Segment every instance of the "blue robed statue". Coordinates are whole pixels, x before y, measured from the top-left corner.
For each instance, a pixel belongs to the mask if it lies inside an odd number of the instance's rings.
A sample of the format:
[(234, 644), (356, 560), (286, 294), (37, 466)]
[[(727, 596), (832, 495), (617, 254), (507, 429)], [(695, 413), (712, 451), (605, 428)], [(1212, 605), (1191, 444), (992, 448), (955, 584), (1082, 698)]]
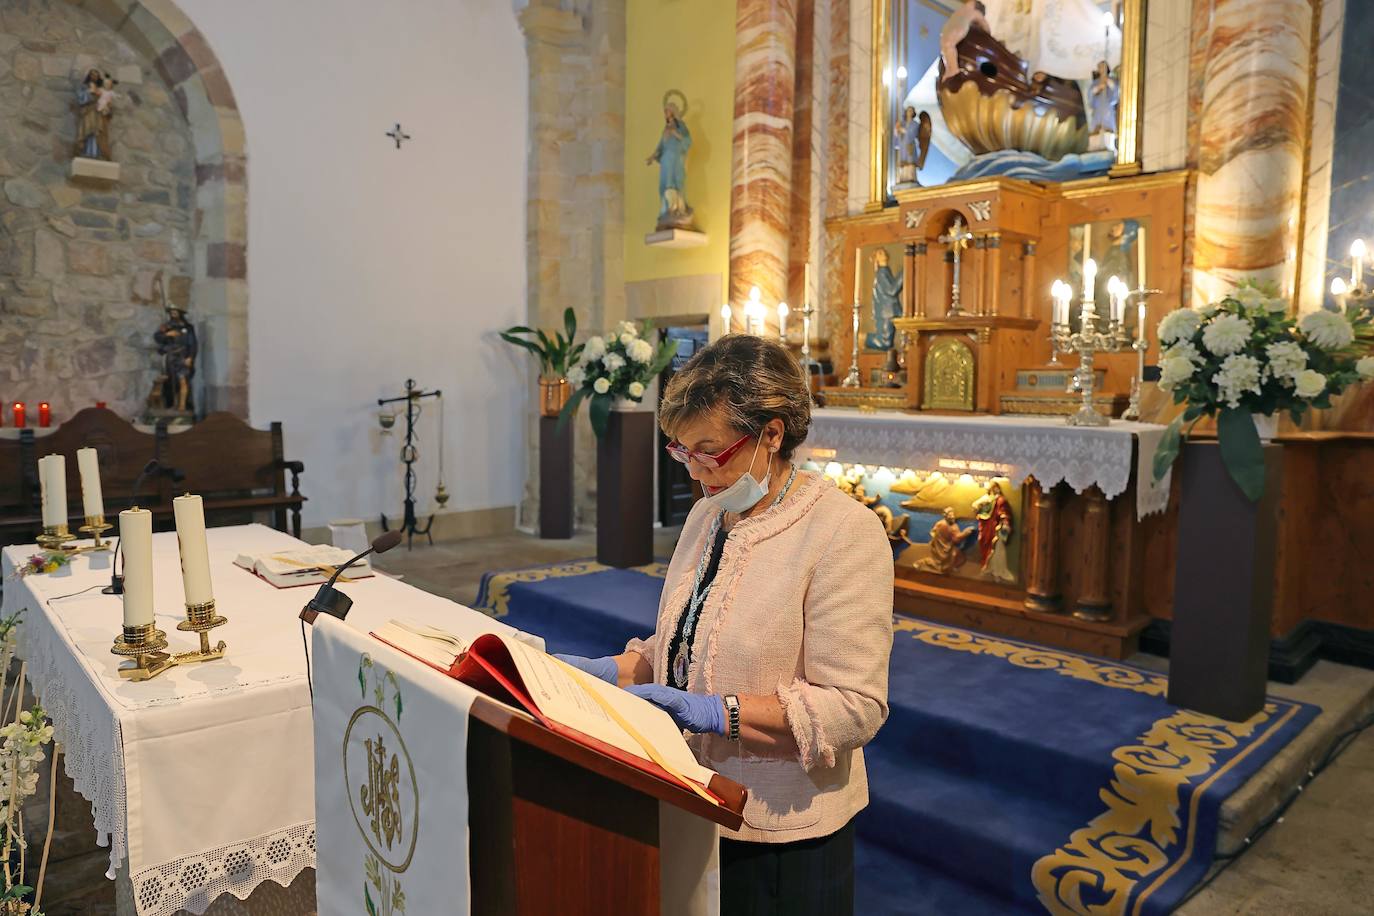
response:
[(659, 191), (660, 209), (657, 222), (657, 230), (692, 229), (693, 210), (687, 204), (685, 194), (685, 168), (686, 156), (692, 142), (691, 134), (683, 119), (687, 105), (685, 96), (679, 91), (671, 90), (663, 96), (664, 126), (658, 145), (645, 164), (659, 164)]
[(871, 350), (887, 350), (893, 348), (895, 335), (894, 319), (902, 315), (901, 296), (905, 278), (899, 273), (894, 274), (889, 265), (889, 254), (884, 248), (878, 248), (874, 253), (874, 273), (872, 303), (875, 330), (865, 335), (865, 347)]

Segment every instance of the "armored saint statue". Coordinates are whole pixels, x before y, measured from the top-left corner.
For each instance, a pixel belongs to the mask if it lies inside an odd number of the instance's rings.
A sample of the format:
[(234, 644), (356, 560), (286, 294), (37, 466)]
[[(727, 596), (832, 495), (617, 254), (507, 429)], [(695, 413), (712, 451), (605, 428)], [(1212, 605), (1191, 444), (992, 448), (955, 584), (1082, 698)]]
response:
[[(168, 305), (164, 293), (163, 299), (167, 318), (154, 333), (154, 340), (162, 360), (162, 371), (150, 397), (150, 406), (180, 412), (192, 412), (191, 383), (194, 376), (198, 354), (198, 342), (194, 326), (187, 320), (185, 310), (176, 305)], [(161, 277), (156, 281), (161, 284)]]
[(108, 161), (112, 159), (109, 135), (109, 125), (113, 110), (115, 80), (108, 74), (102, 74), (98, 69), (90, 69), (77, 90), (78, 118), (75, 156)]
[(660, 209), (657, 222), (657, 230), (687, 229), (692, 227), (693, 212), (685, 198), (685, 163), (692, 141), (690, 132), (683, 120), (687, 106), (685, 95), (678, 90), (670, 90), (663, 99), (664, 125), (657, 147), (645, 162), (650, 165), (657, 163), (659, 167), (659, 193)]
[(872, 298), (872, 306), (874, 318), (874, 331), (865, 335), (865, 346), (869, 349), (887, 350), (892, 348), (894, 341), (894, 319), (902, 315), (901, 295), (905, 278), (900, 274), (894, 274), (890, 267), (890, 257), (886, 249), (880, 248), (874, 252), (874, 276)]

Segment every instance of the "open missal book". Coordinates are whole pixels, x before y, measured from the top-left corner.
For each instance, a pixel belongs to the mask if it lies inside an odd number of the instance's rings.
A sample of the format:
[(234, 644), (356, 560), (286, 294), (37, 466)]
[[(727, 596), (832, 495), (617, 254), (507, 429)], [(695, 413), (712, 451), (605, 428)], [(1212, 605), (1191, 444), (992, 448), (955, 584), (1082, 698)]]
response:
[[(278, 588), (283, 588), (324, 583), (332, 576), (337, 568), (347, 562), (353, 555), (350, 551), (327, 545), (316, 545), (292, 550), (282, 550), (259, 554), (241, 554), (236, 557), (235, 564), (251, 572)], [(367, 557), (350, 568), (341, 581), (349, 581), (374, 575)]]
[(481, 635), (466, 647), (458, 637), (437, 628), (393, 619), (372, 632), (372, 636), (491, 697), (527, 711), (549, 729), (653, 775), (681, 785), (717, 804), (721, 800), (705, 789), (714, 772), (698, 763), (672, 719), (656, 706), (512, 638), (490, 633)]

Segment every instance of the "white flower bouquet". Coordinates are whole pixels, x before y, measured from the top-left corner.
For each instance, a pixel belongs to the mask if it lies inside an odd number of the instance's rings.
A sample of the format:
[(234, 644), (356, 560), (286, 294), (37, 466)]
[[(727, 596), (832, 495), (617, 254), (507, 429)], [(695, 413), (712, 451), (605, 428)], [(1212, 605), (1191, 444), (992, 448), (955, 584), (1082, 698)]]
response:
[(1162, 348), (1159, 386), (1187, 408), (1170, 426), (1154, 457), (1154, 478), (1161, 479), (1176, 458), (1188, 429), (1204, 416), (1216, 416), (1221, 454), (1231, 476), (1251, 500), (1257, 500), (1264, 489), (1264, 468), (1260, 437), (1253, 418), (1287, 413), (1298, 423), (1309, 408), (1330, 408), (1331, 399), (1357, 381), (1374, 378), (1374, 356), (1367, 355), (1374, 336), (1374, 324), (1368, 311), (1353, 307), (1344, 312), (1318, 310), (1295, 320), (1288, 315), (1289, 301), (1249, 282), (1221, 301), (1196, 309), (1182, 308), (1163, 318), (1157, 330)]
[(575, 414), (582, 400), (590, 400), (590, 419), (595, 434), (599, 437), (604, 434), (613, 402), (621, 398), (640, 403), (648, 386), (666, 367), (677, 350), (676, 342), (667, 338), (656, 346), (648, 338), (654, 328), (651, 321), (645, 322), (642, 332), (634, 322), (621, 321), (612, 333), (588, 339), (582, 352), (582, 363), (573, 367), (567, 374), (568, 382), (576, 389), (561, 413), (560, 424)]

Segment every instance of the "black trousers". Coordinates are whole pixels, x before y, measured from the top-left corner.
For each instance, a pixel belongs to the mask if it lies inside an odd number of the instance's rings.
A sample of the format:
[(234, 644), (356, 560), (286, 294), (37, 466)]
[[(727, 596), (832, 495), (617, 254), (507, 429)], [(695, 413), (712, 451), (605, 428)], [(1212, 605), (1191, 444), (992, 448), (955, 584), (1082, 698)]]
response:
[(852, 916), (854, 896), (854, 825), (852, 821), (838, 831), (826, 837), (779, 844), (742, 842), (723, 838), (720, 842), (721, 889), (721, 916)]

